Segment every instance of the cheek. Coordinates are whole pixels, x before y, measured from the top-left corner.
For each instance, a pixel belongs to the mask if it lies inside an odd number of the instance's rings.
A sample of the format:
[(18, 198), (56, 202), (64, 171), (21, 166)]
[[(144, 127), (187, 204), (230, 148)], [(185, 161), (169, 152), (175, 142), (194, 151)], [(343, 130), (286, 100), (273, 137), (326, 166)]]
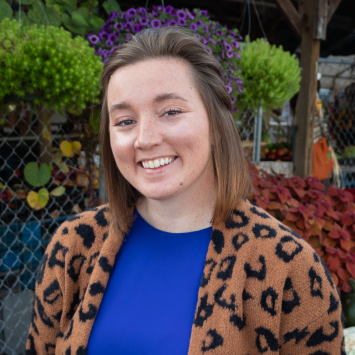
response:
[(120, 135), (115, 132), (110, 132), (110, 136), (111, 148), (116, 161), (117, 165), (127, 163), (130, 158), (134, 155), (133, 143), (131, 138), (127, 135)]

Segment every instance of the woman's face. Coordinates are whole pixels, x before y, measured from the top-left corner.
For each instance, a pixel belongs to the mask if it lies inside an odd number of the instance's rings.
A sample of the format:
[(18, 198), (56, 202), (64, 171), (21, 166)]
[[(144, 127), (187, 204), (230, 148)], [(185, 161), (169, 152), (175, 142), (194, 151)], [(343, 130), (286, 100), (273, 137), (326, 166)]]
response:
[(111, 77), (108, 88), (108, 107), (110, 119), (110, 139), (112, 151), (118, 168), (127, 181), (146, 197), (157, 200), (168, 199), (184, 192), (192, 193), (210, 184), (213, 179), (213, 168), (211, 152), (211, 139), (208, 115), (196, 87), (188, 64), (179, 59), (152, 59), (118, 69)]

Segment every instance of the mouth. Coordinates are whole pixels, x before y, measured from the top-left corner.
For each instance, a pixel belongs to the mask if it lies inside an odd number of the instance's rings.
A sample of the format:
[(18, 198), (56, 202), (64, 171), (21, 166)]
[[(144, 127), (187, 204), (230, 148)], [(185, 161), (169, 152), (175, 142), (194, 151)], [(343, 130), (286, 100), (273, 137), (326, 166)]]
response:
[(156, 169), (163, 166), (171, 164), (177, 157), (176, 156), (174, 157), (163, 157), (151, 160), (143, 160), (138, 163), (145, 169)]

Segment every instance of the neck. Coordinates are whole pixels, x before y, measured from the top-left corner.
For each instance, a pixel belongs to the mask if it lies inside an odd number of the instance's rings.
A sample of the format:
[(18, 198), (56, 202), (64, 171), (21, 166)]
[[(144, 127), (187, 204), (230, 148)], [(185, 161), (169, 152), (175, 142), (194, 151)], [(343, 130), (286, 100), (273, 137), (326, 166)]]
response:
[(165, 200), (155, 200), (144, 197), (140, 198), (137, 202), (137, 209), (141, 216), (152, 226), (160, 230), (173, 233), (183, 233), (195, 231), (210, 227), (212, 224), (212, 220), (217, 196), (214, 176), (210, 176), (201, 183), (201, 181), (195, 186), (191, 186), (177, 195)]

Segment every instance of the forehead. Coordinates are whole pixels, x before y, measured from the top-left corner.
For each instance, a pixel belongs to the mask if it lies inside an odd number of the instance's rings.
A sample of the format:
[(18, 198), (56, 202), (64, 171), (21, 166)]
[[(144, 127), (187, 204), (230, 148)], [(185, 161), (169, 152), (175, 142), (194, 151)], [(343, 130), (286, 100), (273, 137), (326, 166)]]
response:
[(161, 58), (159, 59), (150, 59), (131, 65), (125, 66), (115, 71), (111, 76), (108, 88), (108, 104), (113, 103), (113, 101), (131, 99), (140, 97), (141, 99), (149, 97), (153, 97), (162, 92), (170, 92), (172, 91), (187, 95), (196, 94), (196, 90), (191, 69), (189, 64), (182, 60), (173, 58)]

